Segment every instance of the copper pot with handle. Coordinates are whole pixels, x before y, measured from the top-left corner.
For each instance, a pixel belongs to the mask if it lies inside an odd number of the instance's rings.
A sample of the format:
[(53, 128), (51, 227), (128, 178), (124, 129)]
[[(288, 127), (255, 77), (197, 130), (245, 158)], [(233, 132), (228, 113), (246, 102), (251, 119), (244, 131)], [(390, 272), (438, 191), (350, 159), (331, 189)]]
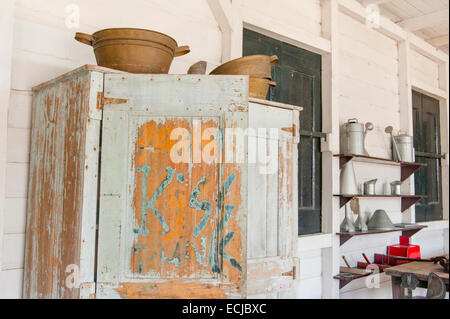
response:
[(98, 65), (127, 72), (135, 73), (167, 74), (174, 57), (182, 56), (190, 52), (189, 46), (178, 46), (176, 41), (169, 36), (159, 32), (150, 30), (133, 28), (111, 28), (98, 31), (91, 35), (84, 33), (76, 33), (75, 39), (80, 42), (92, 46), (95, 54)]
[(271, 79), (271, 69), (279, 60), (277, 56), (275, 55), (270, 56), (266, 55), (251, 55), (229, 61), (219, 66), (209, 73), (212, 75), (224, 74), (227, 75), (247, 75), (253, 78), (260, 78)]

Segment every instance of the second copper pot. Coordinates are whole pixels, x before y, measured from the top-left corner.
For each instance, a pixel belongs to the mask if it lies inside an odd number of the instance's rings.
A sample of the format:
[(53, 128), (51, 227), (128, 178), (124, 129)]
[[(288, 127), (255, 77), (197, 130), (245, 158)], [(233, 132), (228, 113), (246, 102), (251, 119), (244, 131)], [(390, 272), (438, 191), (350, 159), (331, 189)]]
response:
[(278, 61), (278, 57), (275, 55), (271, 56), (265, 55), (251, 55), (229, 61), (219, 66), (209, 73), (213, 75), (215, 74), (236, 75), (247, 75), (253, 78), (264, 78), (271, 79), (271, 67), (275, 65)]

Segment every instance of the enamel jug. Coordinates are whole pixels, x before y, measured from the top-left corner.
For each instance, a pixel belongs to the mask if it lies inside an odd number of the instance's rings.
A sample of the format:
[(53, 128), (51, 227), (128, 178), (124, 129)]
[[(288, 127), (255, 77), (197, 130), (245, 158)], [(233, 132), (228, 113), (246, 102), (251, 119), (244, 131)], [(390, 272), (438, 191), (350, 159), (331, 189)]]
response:
[(369, 156), (365, 148), (365, 138), (368, 131), (373, 130), (373, 124), (369, 122), (365, 124), (359, 123), (357, 119), (349, 119), (347, 123), (342, 126), (341, 137), (341, 154), (349, 154), (362, 155)]

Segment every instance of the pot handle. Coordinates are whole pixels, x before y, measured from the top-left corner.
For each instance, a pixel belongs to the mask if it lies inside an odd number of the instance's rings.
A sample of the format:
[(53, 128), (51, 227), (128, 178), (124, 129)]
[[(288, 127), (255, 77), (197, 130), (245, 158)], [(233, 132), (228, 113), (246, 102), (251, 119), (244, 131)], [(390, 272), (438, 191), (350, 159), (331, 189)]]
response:
[(80, 42), (85, 44), (88, 45), (92, 46), (94, 41), (94, 37), (92, 35), (79, 32), (78, 31), (75, 35), (75, 39)]
[(269, 85), (272, 87), (275, 87), (276, 86), (276, 82), (272, 81), (269, 81)]
[(274, 55), (270, 57), (270, 62), (271, 66), (274, 66), (279, 60), (278, 56), (276, 55)]
[(190, 52), (190, 49), (188, 45), (183, 45), (185, 46), (180, 46), (175, 48), (174, 57), (176, 57), (184, 55)]

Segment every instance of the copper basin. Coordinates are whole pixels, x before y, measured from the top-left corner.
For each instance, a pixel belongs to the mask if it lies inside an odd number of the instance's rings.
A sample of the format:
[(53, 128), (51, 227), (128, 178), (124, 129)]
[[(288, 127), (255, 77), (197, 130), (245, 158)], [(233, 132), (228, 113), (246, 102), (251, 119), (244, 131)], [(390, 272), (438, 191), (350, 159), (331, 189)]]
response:
[(269, 79), (261, 78), (249, 78), (249, 96), (252, 97), (262, 99), (266, 99), (267, 94), (270, 87), (274, 87), (277, 84)]
[(176, 41), (169, 36), (162, 33), (150, 30), (131, 28), (112, 28), (98, 31), (91, 35), (83, 33), (76, 33), (75, 38), (78, 41), (93, 47), (97, 62), (99, 66), (110, 68), (132, 73), (140, 73), (167, 74), (173, 59), (174, 58), (191, 52), (188, 46), (178, 46)]
[(252, 55), (248, 56), (229, 61), (221, 65), (209, 73), (215, 75), (219, 74), (232, 75), (247, 75), (253, 78), (264, 78), (271, 79), (271, 67), (275, 65), (278, 61), (278, 57), (275, 55), (271, 56), (263, 55)]

